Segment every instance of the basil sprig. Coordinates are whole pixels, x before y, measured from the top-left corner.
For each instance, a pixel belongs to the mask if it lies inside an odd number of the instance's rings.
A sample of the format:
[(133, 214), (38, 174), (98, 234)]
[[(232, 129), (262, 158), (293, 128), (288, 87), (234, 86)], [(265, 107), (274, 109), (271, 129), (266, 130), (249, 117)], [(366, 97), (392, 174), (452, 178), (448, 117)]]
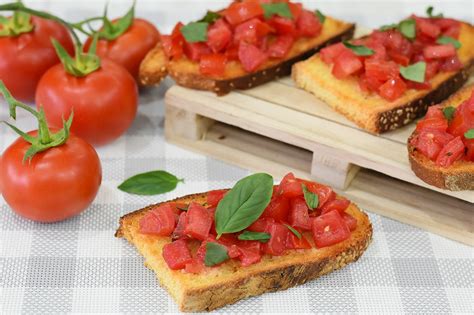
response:
[(393, 24), (385, 25), (379, 28), (379, 30), (384, 31), (386, 31), (394, 29), (400, 31), (400, 32), (405, 38), (410, 39), (414, 39), (416, 36), (416, 23), (414, 19), (406, 19), (397, 24)]
[(207, 41), (207, 31), (209, 24), (210, 23), (202, 22), (191, 22), (181, 28), (181, 32), (183, 36), (188, 43), (203, 42)]
[(211, 242), (207, 242), (206, 245), (206, 252), (204, 261), (205, 265), (206, 266), (210, 267), (221, 263), (229, 259), (228, 252), (226, 247), (217, 243)]
[(271, 235), (269, 233), (261, 232), (245, 231), (237, 237), (240, 240), (256, 240), (265, 243), (271, 238)]
[(429, 6), (426, 11), (427, 14), (429, 18), (443, 18), (443, 14), (442, 13), (436, 14), (438, 15), (433, 15), (433, 8), (434, 10), (433, 6)]
[(213, 11), (207, 11), (206, 15), (200, 20), (197, 22), (203, 22), (211, 24), (213, 23), (221, 17), (222, 16), (218, 13)]
[(351, 49), (354, 53), (355, 55), (360, 56), (369, 56), (374, 54), (374, 50), (371, 49), (363, 45), (356, 45), (352, 44), (348, 41), (343, 41), (343, 45), (347, 48)]
[(441, 44), (451, 44), (457, 49), (461, 48), (462, 45), (461, 44), (459, 41), (449, 36), (442, 36), (437, 39), (436, 43)]
[(464, 137), (467, 139), (474, 139), (474, 129), (470, 129), (464, 133)]
[(264, 3), (261, 5), (264, 11), (264, 15), (265, 19), (269, 19), (270, 18), (274, 15), (278, 15), (278, 16), (292, 19), (294, 17), (293, 16), (290, 9), (288, 4), (284, 2), (279, 2), (277, 3)]
[(423, 83), (425, 80), (426, 67), (426, 63), (424, 62), (417, 62), (417, 63), (410, 65), (406, 67), (401, 66), (399, 71), (403, 78), (407, 79), (408, 80), (420, 83)]
[(174, 175), (162, 170), (158, 170), (144, 173), (136, 175), (126, 180), (120, 185), (119, 184), (118, 189), (131, 194), (142, 195), (153, 195), (162, 194), (174, 190), (179, 182), (184, 182), (184, 179), (179, 179)]
[(303, 194), (304, 192), (304, 198), (306, 203), (308, 207), (311, 211), (318, 207), (319, 203), (319, 199), (318, 195), (308, 190), (305, 184), (302, 184)]
[(445, 117), (448, 121), (452, 120), (454, 114), (456, 109), (452, 106), (447, 106), (442, 109), (442, 111)]
[(273, 177), (264, 173), (258, 173), (246, 177), (238, 181), (234, 187), (229, 191), (225, 195), (218, 205), (215, 214), (215, 222), (218, 239), (223, 233), (233, 233), (242, 231), (258, 219), (270, 202), (273, 191)]
[(315, 13), (316, 16), (319, 20), (321, 24), (325, 24), (324, 23), (326, 19), (326, 17), (320, 10), (316, 10)]
[(299, 232), (291, 226), (287, 224), (284, 225), (299, 239), (303, 238), (302, 237), (301, 233)]

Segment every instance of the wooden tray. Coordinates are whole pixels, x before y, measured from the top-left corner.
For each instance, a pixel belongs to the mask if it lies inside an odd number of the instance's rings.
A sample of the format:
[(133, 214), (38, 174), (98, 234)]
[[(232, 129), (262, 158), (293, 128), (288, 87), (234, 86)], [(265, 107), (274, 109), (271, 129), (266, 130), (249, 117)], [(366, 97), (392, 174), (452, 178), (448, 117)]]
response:
[(413, 129), (413, 125), (379, 136), (365, 132), (310, 94), (295, 87), (289, 77), (246, 91), (236, 91), (220, 98), (209, 92), (192, 90), (177, 86), (170, 87), (165, 97), (166, 108), (165, 133), (168, 141), (252, 170), (268, 172), (278, 177), (291, 170), (300, 176), (310, 177), (343, 190), (345, 195), (372, 211), (431, 231), (474, 246), (474, 195), (472, 191), (450, 192), (427, 185), (416, 177), (409, 167), (406, 148), (406, 140)]

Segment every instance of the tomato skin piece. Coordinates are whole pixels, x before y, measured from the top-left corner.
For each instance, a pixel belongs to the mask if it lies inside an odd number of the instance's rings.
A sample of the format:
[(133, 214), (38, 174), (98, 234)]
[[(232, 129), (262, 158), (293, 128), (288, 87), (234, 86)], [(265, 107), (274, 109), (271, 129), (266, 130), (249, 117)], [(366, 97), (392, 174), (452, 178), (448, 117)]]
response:
[(185, 240), (177, 240), (173, 242), (164, 245), (162, 255), (169, 268), (173, 270), (178, 270), (183, 269), (187, 266), (185, 265), (194, 262), (190, 251), (188, 247)]
[(200, 42), (196, 43), (190, 43), (184, 42), (183, 46), (183, 50), (187, 58), (193, 61), (198, 62), (201, 60), (202, 56), (206, 55), (211, 53), (211, 49), (204, 43)]
[(334, 210), (313, 219), (313, 224), (312, 229), (314, 241), (317, 248), (320, 248), (333, 245), (343, 241), (349, 238), (351, 234), (349, 228), (339, 213), (339, 212)]
[(80, 78), (69, 75), (60, 63), (48, 70), (40, 80), (36, 93), (36, 106), (43, 106), (49, 126), (62, 127), (64, 117), (69, 117), (74, 110), (74, 121), (70, 131), (94, 145), (103, 145), (111, 142), (122, 135), (129, 127), (136, 116), (138, 101), (138, 91), (136, 83), (132, 76), (122, 67), (107, 59), (103, 59), (99, 70)]
[(263, 16), (264, 11), (259, 3), (255, 2), (233, 2), (224, 12), (223, 14), (225, 18), (230, 24), (234, 26), (251, 19), (255, 17)]
[(443, 117), (434, 117), (432, 118), (426, 118), (419, 121), (416, 127), (417, 132), (418, 131), (423, 130), (429, 130), (446, 131), (448, 128), (448, 121)]
[[(20, 137), (8, 147), (0, 158), (0, 173), (2, 184), (2, 194), (7, 204), (18, 214), (33, 221), (44, 222), (57, 222), (74, 216), (85, 210), (95, 198), (102, 180), (102, 172), (99, 158), (94, 148), (83, 140), (71, 134), (66, 144), (37, 153), (30, 162), (22, 162), (26, 152), (31, 145)], [(27, 133), (36, 137), (37, 131)]]
[(465, 150), (465, 146), (460, 136), (454, 137), (454, 139), (447, 143), (439, 153), (436, 159), (436, 165), (443, 167), (448, 167), (458, 160), (462, 158)]
[(428, 46), (423, 49), (423, 54), (425, 58), (430, 59), (438, 59), (456, 56), (456, 50), (454, 46), (450, 44), (447, 44), (443, 45), (434, 45)]
[(186, 224), (186, 216), (187, 214), (184, 210), (179, 216), (178, 221), (176, 227), (172, 233), (172, 240), (174, 240), (186, 237), (184, 231)]
[(199, 240), (203, 241), (207, 239), (212, 225), (212, 219), (207, 209), (199, 204), (192, 202), (189, 207), (187, 213), (186, 219), (186, 223), (184, 233), (190, 237)]
[(367, 77), (373, 77), (379, 80), (383, 83), (392, 78), (399, 77), (399, 65), (392, 61), (386, 61), (376, 60), (369, 58), (365, 60), (365, 69)]
[[(139, 68), (142, 61), (150, 50), (156, 46), (160, 39), (160, 34), (156, 27), (151, 23), (143, 19), (135, 18), (132, 24), (124, 33), (114, 40), (110, 41), (103, 39), (98, 40), (97, 45), (97, 55), (103, 58), (107, 58), (125, 67), (136, 80), (138, 79)], [(93, 38), (89, 37), (84, 45), (84, 51), (88, 51)], [(116, 21), (115, 19), (112, 23)]]
[(289, 231), (288, 232), (286, 242), (285, 244), (287, 249), (311, 249), (312, 247), (311, 245), (304, 235), (303, 234), (300, 240), (293, 232)]
[(425, 129), (427, 130), (421, 130), (416, 138), (414, 138), (414, 142), (412, 143), (420, 152), (431, 160), (435, 160), (438, 156), (442, 148), (454, 138), (452, 135), (444, 131)]
[(278, 195), (274, 195), (272, 198), (270, 203), (264, 211), (261, 216), (261, 218), (271, 218), (277, 221), (287, 221), (290, 208), (290, 201), (287, 197)]
[(304, 230), (311, 230), (311, 222), (308, 211), (309, 211), (304, 198), (295, 198), (291, 200), (291, 206), (288, 220), (290, 225), (293, 227)]
[(267, 24), (258, 19), (255, 18), (238, 25), (237, 25), (234, 31), (234, 42), (239, 43), (243, 41), (253, 45), (257, 45), (266, 35), (270, 33), (271, 27)]
[(363, 65), (359, 58), (351, 51), (344, 51), (335, 59), (334, 64), (332, 69), (332, 73), (335, 77), (339, 79), (343, 79), (357, 72), (363, 68)]
[(332, 64), (339, 55), (348, 50), (342, 43), (338, 43), (326, 47), (322, 49), (321, 48), (320, 55), (321, 59), (327, 64)]
[(296, 22), (296, 27), (300, 35), (306, 37), (314, 37), (320, 34), (322, 29), (322, 25), (314, 13), (310, 11), (306, 10), (302, 10)]
[(296, 31), (296, 27), (295, 22), (291, 19), (278, 16), (274, 16), (266, 22), (269, 24), (274, 30), (275, 28), (276, 33), (280, 35), (288, 35), (293, 37), (295, 35)]
[(279, 189), (278, 194), (288, 198), (292, 198), (296, 197), (304, 195), (303, 194), (302, 185), (301, 181), (295, 178), (294, 174), (290, 172), (284, 176), (279, 185)]
[(238, 258), (240, 261), (242, 266), (244, 267), (260, 262), (262, 257), (261, 252), (262, 243), (258, 241), (240, 241), (237, 247), (239, 252), (239, 254)]
[(205, 75), (216, 76), (222, 76), (225, 74), (227, 59), (224, 54), (208, 54), (202, 56), (199, 65), (200, 73)]
[(328, 202), (323, 206), (321, 210), (321, 214), (324, 214), (334, 210), (337, 210), (342, 216), (345, 212), (345, 211), (349, 206), (351, 202), (347, 199), (335, 199), (333, 200)]
[(268, 226), (265, 232), (269, 233), (271, 236), (270, 240), (263, 245), (263, 249), (264, 253), (276, 256), (282, 255), (286, 249), (286, 240), (288, 231), (289, 231), (287, 227), (282, 224), (277, 223), (273, 223)]
[(268, 50), (268, 54), (270, 57), (277, 58), (283, 58), (287, 55), (291, 48), (294, 42), (294, 41), (293, 37), (289, 36), (280, 36), (269, 46)]
[(62, 25), (56, 22), (33, 16), (31, 20), (34, 27), (33, 31), (28, 33), (24, 33), (16, 37), (0, 37), (0, 78), (14, 97), (19, 100), (26, 102), (34, 102), (35, 93), (38, 83), (45, 72), (60, 61), (51, 42), (51, 38), (55, 38), (71, 55), (74, 54), (74, 48), (71, 36), (66, 28)]
[(217, 207), (218, 204), (222, 199), (227, 192), (227, 190), (212, 190), (207, 193), (207, 204), (212, 207)]
[(217, 20), (214, 24), (209, 27), (207, 35), (208, 37), (207, 44), (215, 54), (216, 53), (220, 52), (226, 48), (232, 39), (232, 31), (227, 23), (222, 17), (221, 19)]
[(170, 236), (175, 229), (176, 223), (176, 217), (172, 205), (168, 204), (164, 204), (150, 210), (139, 222), (140, 229), (140, 233), (147, 234), (162, 236)]
[(307, 186), (309, 191), (314, 193), (318, 195), (319, 202), (317, 210), (318, 209), (322, 209), (326, 203), (330, 202), (336, 198), (336, 195), (332, 188), (328, 186), (316, 183), (312, 183)]
[(343, 213), (342, 216), (343, 219), (347, 226), (351, 232), (357, 229), (357, 219), (352, 216), (351, 215), (347, 213)]
[(238, 57), (243, 67), (246, 72), (252, 72), (256, 70), (266, 61), (268, 57), (265, 53), (255, 46), (244, 42), (241, 42), (239, 46)]
[(397, 77), (387, 80), (379, 89), (379, 95), (383, 98), (389, 101), (394, 101), (400, 97), (404, 94), (407, 88), (407, 87), (403, 79), (398, 76)]
[(275, 221), (273, 218), (269, 217), (261, 217), (258, 219), (247, 228), (247, 230), (255, 232), (264, 232), (266, 231), (268, 226), (276, 222)]

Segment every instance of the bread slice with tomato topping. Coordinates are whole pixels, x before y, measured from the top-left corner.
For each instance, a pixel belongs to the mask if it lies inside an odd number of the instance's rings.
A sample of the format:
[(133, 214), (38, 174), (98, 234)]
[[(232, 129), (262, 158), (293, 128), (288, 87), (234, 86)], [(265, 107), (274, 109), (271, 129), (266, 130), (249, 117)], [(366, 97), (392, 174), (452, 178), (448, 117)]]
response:
[(431, 107), (425, 117), (418, 122), (417, 128), (410, 137), (407, 144), (411, 168), (418, 177), (427, 183), (440, 188), (454, 191), (465, 190), (474, 190), (474, 138), (465, 136), (470, 129), (474, 134), (474, 85), (471, 84), (462, 88), (438, 106)]
[[(306, 181), (302, 182), (290, 173), (283, 180), (280, 186), (275, 186), (273, 196), (270, 203), (260, 217), (242, 232), (231, 234), (223, 234), (220, 239), (210, 235), (201, 237), (202, 228), (210, 224), (203, 222), (207, 210), (217, 216), (214, 206), (229, 194), (229, 190), (224, 190), (186, 196), (172, 201), (150, 206), (123, 216), (120, 220), (120, 226), (116, 233), (116, 237), (125, 237), (144, 257), (146, 266), (154, 271), (162, 287), (166, 289), (177, 303), (181, 311), (188, 312), (210, 311), (248, 297), (286, 289), (309, 281), (343, 267), (359, 258), (366, 249), (372, 239), (372, 227), (367, 215), (354, 204), (346, 199), (336, 195), (329, 187)], [(216, 256), (207, 257), (209, 249), (205, 243), (214, 242), (214, 246), (223, 245), (228, 257), (214, 266), (208, 267), (208, 258), (216, 260)], [(319, 205), (308, 215), (308, 209), (302, 196), (302, 183), (306, 184), (308, 191), (319, 196)], [(263, 231), (268, 232), (266, 244), (258, 241), (241, 240), (241, 236), (250, 231)], [(169, 209), (174, 207), (187, 210), (180, 213), (176, 225), (165, 224), (172, 215)], [(204, 260), (206, 265), (195, 263), (199, 259)], [(161, 218), (158, 223), (154, 223), (156, 217)], [(262, 249), (253, 252), (255, 246)], [(277, 221), (283, 216), (285, 221)], [(197, 238), (208, 240), (200, 242)], [(196, 216), (202, 219), (196, 222)]]
[[(300, 3), (271, 1), (268, 3), (252, 0), (243, 1), (235, 1), (227, 8), (218, 12), (213, 12), (198, 23), (205, 23), (207, 17), (212, 17), (207, 26), (206, 33), (200, 40), (192, 37), (199, 33), (197, 23), (177, 24), (171, 35), (162, 35), (162, 41), (148, 55), (141, 64), (140, 73), (140, 80), (143, 85), (158, 85), (166, 75), (170, 75), (179, 85), (195, 89), (212, 91), (219, 95), (224, 95), (235, 89), (248, 89), (291, 73), (291, 66), (296, 62), (307, 58), (326, 45), (352, 38), (355, 25), (304, 9)], [(272, 9), (273, 15), (268, 16), (264, 8), (269, 5), (277, 5)]]
[[(311, 93), (367, 131), (377, 134), (402, 127), (424, 114), (429, 106), (440, 102), (459, 89), (467, 80), (474, 69), (474, 27), (470, 24), (445, 18), (424, 18), (413, 16), (397, 25), (386, 26), (362, 38), (345, 44), (341, 43), (324, 49), (307, 60), (298, 63), (293, 66), (292, 76), (297, 86)], [(407, 31), (407, 25), (411, 25), (412, 31)]]

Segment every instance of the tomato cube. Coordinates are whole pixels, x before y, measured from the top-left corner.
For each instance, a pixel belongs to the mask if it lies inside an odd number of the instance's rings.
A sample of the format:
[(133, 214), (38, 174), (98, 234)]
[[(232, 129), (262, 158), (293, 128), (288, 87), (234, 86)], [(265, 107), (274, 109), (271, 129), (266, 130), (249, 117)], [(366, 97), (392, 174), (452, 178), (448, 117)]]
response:
[(163, 251), (162, 255), (169, 268), (173, 270), (177, 270), (185, 268), (186, 264), (192, 263), (193, 261), (190, 250), (188, 248), (185, 240), (177, 240), (173, 242), (168, 244), (163, 247)]
[(149, 234), (161, 236), (170, 236), (174, 229), (176, 224), (176, 216), (172, 205), (168, 204), (164, 204), (150, 210), (145, 216), (140, 219), (139, 224), (140, 228), (140, 232), (144, 234)]
[(190, 43), (184, 42), (183, 46), (184, 52), (187, 58), (193, 61), (198, 62), (201, 58), (203, 55), (210, 54), (211, 52), (210, 48), (204, 43), (200, 42), (194, 43)]
[(344, 51), (335, 59), (332, 71), (332, 73), (335, 77), (339, 79), (343, 79), (357, 72), (363, 68), (363, 65), (359, 58), (351, 51)]
[(230, 27), (224, 19), (218, 19), (214, 24), (209, 27), (207, 35), (207, 44), (211, 49), (215, 53), (221, 52), (228, 46), (232, 39), (232, 31)]
[(296, 27), (298, 31), (301, 36), (310, 37), (314, 37), (320, 34), (322, 29), (322, 25), (319, 20), (314, 13), (308, 10), (302, 10), (299, 17), (296, 21)]
[(448, 122), (444, 116), (443, 114), (443, 117), (441, 117), (425, 118), (419, 121), (416, 127), (417, 132), (418, 131), (425, 130), (429, 130), (446, 131), (448, 128)]
[(281, 181), (279, 186), (279, 190), (278, 194), (288, 198), (292, 198), (296, 197), (301, 196), (303, 195), (302, 184), (302, 182), (295, 178), (294, 174), (290, 172), (290, 173), (286, 174), (282, 180)]
[(277, 223), (273, 223), (267, 227), (266, 232), (270, 234), (271, 236), (270, 240), (263, 245), (263, 249), (265, 253), (276, 256), (283, 254), (286, 248), (286, 242), (287, 234), (289, 231), (287, 227), (282, 224)]
[(410, 62), (410, 58), (408, 56), (395, 52), (389, 51), (388, 54), (389, 57), (395, 62), (400, 65), (404, 66), (408, 66)]
[(276, 222), (275, 221), (272, 217), (263, 217), (263, 215), (258, 219), (247, 228), (247, 230), (255, 232), (265, 232), (268, 226)]
[(220, 201), (224, 196), (227, 192), (227, 190), (212, 190), (207, 193), (207, 204), (212, 207), (217, 207), (217, 206)]
[(208, 210), (204, 207), (197, 203), (192, 202), (189, 207), (187, 212), (186, 219), (186, 223), (184, 233), (188, 236), (200, 240), (205, 240), (208, 238), (209, 234), (212, 224), (212, 220)]
[(257, 45), (261, 40), (266, 35), (271, 32), (271, 27), (267, 24), (258, 19), (255, 18), (238, 25), (235, 29), (234, 34), (234, 41), (238, 43), (243, 41), (250, 44)]
[(424, 119), (432, 118), (441, 119), (445, 119), (445, 117), (442, 110), (442, 107), (438, 105), (436, 105), (428, 107), (427, 113), (425, 115)]
[(333, 200), (328, 202), (322, 207), (321, 212), (323, 214), (327, 213), (331, 211), (336, 210), (342, 215), (344, 214), (346, 209), (347, 209), (351, 202), (349, 200), (345, 199), (335, 199)]
[(474, 139), (464, 139), (464, 143), (467, 149), (466, 154), (466, 160), (469, 161), (474, 162)]
[(288, 220), (291, 226), (299, 229), (306, 230), (311, 230), (311, 223), (308, 211), (309, 211), (304, 198), (300, 197), (301, 198), (295, 198), (291, 200), (291, 205), (290, 212)]
[(416, 148), (418, 150), (424, 155), (430, 159), (435, 160), (438, 156), (441, 150), (447, 143), (451, 141), (454, 137), (446, 132), (437, 130), (433, 130), (427, 129), (429, 130), (422, 130), (417, 137), (414, 143), (412, 143)]
[(334, 63), (335, 59), (343, 52), (348, 51), (348, 47), (347, 49), (342, 43), (338, 43), (326, 47), (322, 49), (321, 48), (320, 55), (321, 59), (327, 64), (331, 64)]
[(368, 77), (372, 77), (380, 81), (385, 82), (390, 79), (399, 76), (399, 65), (392, 61), (375, 60), (371, 58), (365, 59), (365, 72)]
[(445, 72), (453, 71), (457, 71), (463, 68), (464, 66), (462, 62), (460, 60), (456, 54), (455, 56), (449, 57), (441, 64), (440, 69), (442, 71), (447, 71)]
[(407, 87), (403, 79), (398, 76), (397, 76), (386, 81), (379, 89), (379, 95), (383, 98), (389, 101), (394, 101), (403, 95), (407, 88)]
[(308, 249), (312, 248), (312, 246), (304, 235), (303, 234), (300, 240), (293, 232), (289, 231), (288, 232), (286, 242), (286, 247), (289, 249)]
[(440, 35), (441, 31), (440, 27), (431, 21), (432, 20), (421, 18), (416, 18), (416, 24), (417, 34), (418, 32), (430, 38), (434, 39), (438, 37)]
[(253, 18), (263, 16), (263, 10), (261, 6), (258, 2), (233, 2), (224, 12), (223, 14), (226, 20), (232, 25), (237, 25)]
[(352, 216), (351, 215), (347, 213), (343, 213), (342, 216), (343, 219), (346, 224), (350, 230), (350, 231), (354, 231), (357, 227), (357, 219)]
[(238, 258), (241, 262), (241, 265), (245, 267), (259, 262), (261, 260), (262, 254), (261, 256), (261, 251), (262, 243), (258, 241), (241, 241), (238, 245), (239, 254)]
[(460, 136), (457, 136), (443, 147), (439, 153), (436, 159), (436, 165), (443, 167), (448, 167), (458, 160), (462, 158), (465, 150), (465, 146)]
[(313, 219), (313, 224), (312, 229), (314, 241), (317, 248), (320, 248), (333, 245), (343, 241), (349, 238), (351, 234), (349, 228), (341, 216), (338, 211), (332, 211), (327, 213)]
[(446, 44), (444, 45), (434, 45), (428, 46), (423, 49), (423, 54), (425, 58), (430, 59), (437, 59), (455, 56), (456, 54), (456, 50), (454, 46), (450, 44)]
[(275, 30), (277, 34), (282, 35), (288, 35), (293, 37), (295, 34), (296, 30), (296, 26), (294, 20), (291, 19), (278, 16), (274, 16), (270, 19), (269, 19), (267, 23)]
[(294, 41), (293, 37), (287, 35), (285, 36), (280, 36), (271, 44), (270, 45), (268, 49), (268, 54), (270, 57), (277, 58), (282, 58), (286, 56), (290, 50), (292, 46)]
[(225, 73), (227, 60), (225, 54), (208, 54), (202, 56), (199, 64), (200, 68), (200, 73), (205, 75), (216, 76), (223, 76)]
[(272, 218), (277, 221), (287, 221), (290, 208), (290, 202), (288, 198), (282, 195), (274, 195), (271, 200), (270, 204), (266, 208), (262, 214), (260, 218)]
[(312, 183), (307, 185), (309, 191), (314, 193), (318, 195), (318, 198), (319, 202), (318, 209), (322, 209), (325, 204), (326, 206), (326, 203), (330, 202), (336, 198), (336, 195), (332, 188), (328, 186), (316, 183)]
[(241, 42), (239, 46), (238, 55), (240, 61), (243, 67), (246, 72), (252, 72), (256, 70), (263, 64), (264, 64), (268, 57), (265, 53), (255, 46), (244, 42)]
[(184, 232), (186, 224), (186, 212), (182, 212), (179, 217), (177, 225), (172, 234), (172, 239), (174, 240), (179, 239), (185, 237), (185, 233)]
[(292, 3), (288, 1), (288, 5), (290, 10), (292, 14), (292, 18), (295, 20), (298, 20), (299, 16), (300, 16), (303, 9), (303, 4), (301, 3)]

